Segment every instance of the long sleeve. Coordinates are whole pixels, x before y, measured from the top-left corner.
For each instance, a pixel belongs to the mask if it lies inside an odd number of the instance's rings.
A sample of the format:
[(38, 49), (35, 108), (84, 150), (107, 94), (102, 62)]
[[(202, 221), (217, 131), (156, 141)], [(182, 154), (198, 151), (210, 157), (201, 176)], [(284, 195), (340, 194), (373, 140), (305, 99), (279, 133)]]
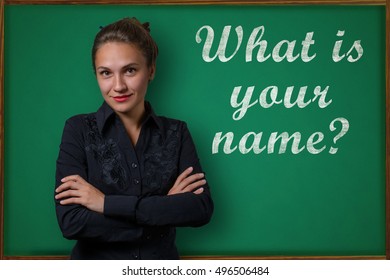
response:
[[(130, 216), (129, 219), (106, 216), (90, 210), (80, 205), (72, 205), (62, 206), (57, 199), (55, 203), (58, 222), (64, 237), (71, 239), (82, 239), (86, 238), (101, 241), (133, 241), (138, 239), (142, 234), (142, 227), (138, 226), (132, 222)], [(64, 128), (56, 169), (56, 187), (60, 186), (62, 177), (76, 174), (88, 181), (88, 173), (87, 160), (85, 152), (84, 138), (79, 127), (80, 125), (80, 118), (74, 118), (67, 121)], [(134, 209), (136, 202), (136, 197), (134, 200)]]
[[(203, 186), (204, 190), (203, 194), (186, 193), (167, 196), (154, 196), (146, 197), (139, 201), (136, 211), (136, 219), (138, 223), (152, 226), (161, 225), (186, 226), (202, 226), (210, 221), (213, 211), (213, 202), (211, 198), (208, 182)], [(179, 160), (179, 174), (192, 165), (194, 169), (193, 173), (203, 173), (193, 140), (185, 123), (183, 123), (182, 128), (181, 146)]]

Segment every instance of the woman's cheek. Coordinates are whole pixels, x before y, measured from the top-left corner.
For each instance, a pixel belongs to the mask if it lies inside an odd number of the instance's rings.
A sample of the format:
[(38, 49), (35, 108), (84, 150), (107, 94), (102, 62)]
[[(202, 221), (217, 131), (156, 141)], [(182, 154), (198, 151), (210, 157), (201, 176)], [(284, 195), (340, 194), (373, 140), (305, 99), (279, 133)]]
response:
[(110, 85), (108, 81), (98, 81), (99, 87), (103, 96), (108, 95), (111, 89)]

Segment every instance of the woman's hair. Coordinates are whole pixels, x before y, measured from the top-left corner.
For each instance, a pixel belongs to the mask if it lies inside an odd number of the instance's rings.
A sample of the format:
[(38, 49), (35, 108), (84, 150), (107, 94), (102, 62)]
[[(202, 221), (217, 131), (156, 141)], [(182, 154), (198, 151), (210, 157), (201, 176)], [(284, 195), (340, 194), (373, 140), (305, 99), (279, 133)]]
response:
[(132, 44), (138, 47), (145, 57), (146, 58), (148, 67), (150, 67), (155, 64), (158, 53), (158, 49), (157, 45), (151, 36), (150, 33), (149, 23), (145, 23), (141, 24), (135, 17), (131, 18), (125, 18), (110, 24), (102, 28), (96, 35), (92, 49), (92, 58), (93, 68), (95, 72), (95, 63), (96, 53), (99, 48), (106, 43), (111, 42), (115, 42)]

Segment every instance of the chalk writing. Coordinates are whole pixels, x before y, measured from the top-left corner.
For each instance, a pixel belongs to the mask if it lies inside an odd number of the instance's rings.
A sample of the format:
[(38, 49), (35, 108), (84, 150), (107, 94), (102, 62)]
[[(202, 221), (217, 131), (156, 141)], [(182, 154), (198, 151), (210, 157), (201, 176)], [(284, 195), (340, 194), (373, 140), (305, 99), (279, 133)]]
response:
[[(232, 25), (225, 25), (220, 36), (218, 46), (213, 48), (218, 40), (213, 27), (205, 25), (198, 29), (195, 36), (196, 43), (203, 44), (201, 55), (202, 60), (207, 63), (221, 62), (226, 63), (235, 58), (244, 44), (245, 56), (241, 58), (247, 63), (255, 60), (260, 63), (271, 60), (277, 63), (284, 61), (290, 63), (301, 61), (305, 63), (312, 63), (318, 55), (313, 49), (315, 48), (314, 31), (308, 32), (302, 36), (302, 40), (281, 40), (271, 47), (265, 37), (265, 29), (263, 25), (253, 28), (247, 35), (241, 25), (235, 27), (232, 33)], [(212, 154), (224, 153), (229, 154), (236, 152), (243, 154), (254, 153), (283, 154), (289, 151), (294, 155), (306, 151), (311, 154), (317, 154), (327, 151), (331, 154), (336, 154), (339, 150), (336, 143), (349, 132), (350, 122), (345, 117), (337, 117), (330, 122), (329, 131), (334, 134), (340, 126), (338, 133), (332, 138), (333, 146), (327, 145), (325, 140), (331, 136), (323, 132), (316, 131), (305, 137), (299, 130), (293, 133), (283, 132), (273, 132), (266, 136), (263, 132), (248, 132), (241, 136), (237, 136), (234, 132), (216, 132), (212, 142)], [(255, 106), (260, 110), (268, 109), (274, 106), (281, 106), (287, 109), (293, 108), (304, 109), (309, 106), (316, 106), (320, 109), (325, 109), (333, 103), (333, 99), (328, 96), (330, 85), (319, 85), (312, 88), (305, 85), (298, 86), (292, 85), (282, 89), (276, 85), (270, 85), (256, 92), (254, 85), (247, 86), (243, 91), (243, 86), (237, 84), (233, 88), (230, 98), (230, 105), (234, 110), (231, 117), (235, 121), (241, 121), (246, 115), (249, 109)], [(361, 40), (355, 40), (352, 45), (346, 48), (343, 47), (343, 38), (346, 34), (345, 30), (337, 30), (336, 36), (338, 40), (334, 44), (331, 53), (332, 62), (337, 63), (344, 61), (348, 63), (358, 62), (363, 56), (364, 51)], [(217, 51), (212, 55), (212, 49)], [(205, 38), (202, 37), (205, 32)]]

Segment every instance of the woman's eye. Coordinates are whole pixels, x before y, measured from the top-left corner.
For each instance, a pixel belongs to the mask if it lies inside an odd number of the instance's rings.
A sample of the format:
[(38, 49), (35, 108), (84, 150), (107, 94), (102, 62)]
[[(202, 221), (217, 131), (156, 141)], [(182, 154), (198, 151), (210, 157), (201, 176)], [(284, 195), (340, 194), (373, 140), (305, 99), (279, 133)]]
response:
[(127, 74), (134, 74), (136, 71), (136, 69), (134, 68), (128, 68), (126, 71)]
[(105, 76), (109, 76), (110, 74), (110, 72), (106, 70), (104, 70), (100, 72), (100, 75)]

